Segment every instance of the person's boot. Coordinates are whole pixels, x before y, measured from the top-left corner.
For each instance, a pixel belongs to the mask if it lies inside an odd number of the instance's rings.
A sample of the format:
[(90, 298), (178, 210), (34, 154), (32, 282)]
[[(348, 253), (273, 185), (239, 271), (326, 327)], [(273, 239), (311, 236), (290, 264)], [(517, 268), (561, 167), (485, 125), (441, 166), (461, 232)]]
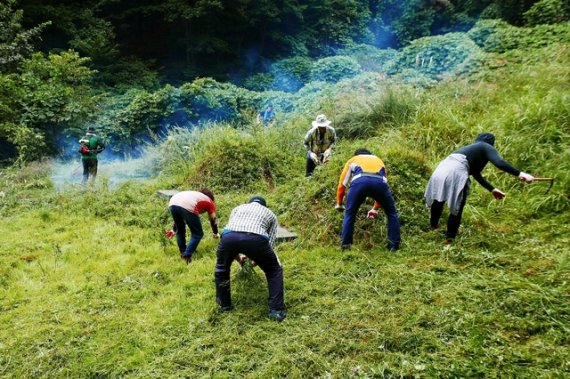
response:
[(278, 321), (276, 322), (281, 322), (285, 319), (287, 314), (286, 311), (282, 310), (270, 310), (269, 313), (268, 317), (273, 320)]

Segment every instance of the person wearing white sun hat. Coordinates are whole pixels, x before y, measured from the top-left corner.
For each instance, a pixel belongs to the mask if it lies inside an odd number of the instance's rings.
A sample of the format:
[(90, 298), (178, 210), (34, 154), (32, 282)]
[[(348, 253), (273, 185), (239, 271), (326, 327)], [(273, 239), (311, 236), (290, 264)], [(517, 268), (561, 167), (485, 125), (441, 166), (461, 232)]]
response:
[(331, 121), (327, 119), (324, 114), (319, 114), (313, 122), (312, 120), (312, 127), (306, 134), (304, 138), (304, 145), (307, 150), (306, 165), (306, 177), (311, 176), (315, 168), (319, 164), (325, 163), (332, 157), (332, 150), (336, 142), (337, 138), (335, 130), (331, 125)]

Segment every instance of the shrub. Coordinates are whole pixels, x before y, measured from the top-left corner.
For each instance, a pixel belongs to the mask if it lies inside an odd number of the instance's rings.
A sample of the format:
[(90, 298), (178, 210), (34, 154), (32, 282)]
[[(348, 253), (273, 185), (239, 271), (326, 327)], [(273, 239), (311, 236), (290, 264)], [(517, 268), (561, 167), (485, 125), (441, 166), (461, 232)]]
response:
[(350, 78), (356, 76), (363, 71), (357, 61), (352, 58), (343, 56), (335, 56), (318, 60), (311, 71), (311, 80), (316, 81), (323, 81), (333, 83), (340, 81), (341, 79)]
[(340, 50), (338, 55), (349, 56), (356, 60), (364, 71), (378, 71), (383, 72), (387, 71), (391, 60), (395, 58), (397, 54), (397, 51), (393, 49), (379, 49), (373, 46), (364, 44), (359, 44)]
[(270, 131), (264, 130), (255, 130), (251, 133), (227, 127), (218, 126), (204, 129), (197, 142), (198, 146), (194, 154), (194, 158), (188, 179), (191, 186), (205, 186), (224, 191), (245, 191), (263, 188), (265, 189), (274, 187), (274, 182), (287, 167), (290, 156), (269, 136)]
[(263, 91), (271, 89), (272, 85), (274, 82), (274, 76), (270, 73), (258, 73), (251, 76), (244, 80), (243, 85), (242, 83), (243, 88), (254, 91)]
[(0, 94), (0, 102), (8, 104), (10, 111), (0, 115), (0, 135), (17, 148), (19, 161), (30, 161), (50, 154), (55, 150), (52, 145), (56, 134), (61, 130), (78, 126), (88, 119), (94, 109), (96, 99), (90, 92), (87, 85), (94, 72), (85, 66), (88, 59), (79, 57), (76, 52), (63, 52), (59, 54), (49, 54), (47, 57), (40, 53), (35, 53), (28, 59), (21, 62), (21, 74), (4, 75), (0, 78), (2, 86)]
[(481, 53), (481, 49), (463, 33), (451, 33), (441, 36), (426, 37), (414, 41), (404, 48), (397, 56), (393, 63), (390, 73), (402, 72), (406, 69), (413, 69), (426, 76), (432, 79), (440, 79), (443, 74), (454, 74), (460, 67), (464, 68), (468, 61), (476, 59)]
[(337, 131), (338, 137), (351, 139), (362, 138), (368, 138), (378, 134), (382, 130), (389, 128), (398, 128), (404, 125), (411, 120), (417, 109), (419, 101), (411, 91), (404, 89), (397, 89), (388, 87), (373, 98), (364, 99), (366, 106), (362, 109), (356, 112), (344, 112), (336, 119)]
[(124, 110), (118, 112), (115, 123), (117, 127), (114, 131), (115, 134), (126, 140), (140, 133), (156, 132), (160, 125), (161, 121), (173, 113), (176, 109), (175, 107), (178, 102), (178, 91), (173, 87), (168, 85), (158, 91), (150, 93), (145, 91), (138, 93), (132, 100)]
[(562, 0), (541, 0), (534, 4), (529, 10), (523, 14), (526, 25), (552, 24), (559, 23), (570, 20), (570, 7), (567, 2), (563, 2)]
[(495, 20), (484, 20), (477, 23), (467, 34), (471, 39), (485, 51), (501, 53), (509, 50), (520, 49), (539, 48), (554, 43), (566, 43), (570, 42), (570, 28), (567, 24), (551, 25), (540, 25), (533, 28), (522, 28), (511, 26), (503, 21)]
[(274, 80), (272, 87), (272, 89), (289, 92), (295, 92), (310, 80), (310, 75), (313, 64), (311, 58), (299, 56), (297, 57), (285, 59), (275, 62), (271, 67), (270, 71), (273, 76)]

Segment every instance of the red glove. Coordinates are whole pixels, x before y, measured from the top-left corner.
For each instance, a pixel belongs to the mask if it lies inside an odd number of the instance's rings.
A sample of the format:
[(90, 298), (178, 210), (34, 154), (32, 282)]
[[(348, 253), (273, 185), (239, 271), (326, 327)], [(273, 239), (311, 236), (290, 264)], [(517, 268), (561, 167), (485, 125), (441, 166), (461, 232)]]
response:
[(165, 234), (165, 237), (168, 239), (172, 238), (175, 234), (175, 232), (171, 229), (172, 230), (168, 230)]
[(493, 195), (495, 199), (500, 200), (504, 198), (505, 197), (505, 193), (496, 188), (492, 190), (492, 195)]
[(367, 216), (368, 219), (376, 219), (378, 215), (378, 212), (374, 209), (370, 209), (372, 210), (368, 211)]

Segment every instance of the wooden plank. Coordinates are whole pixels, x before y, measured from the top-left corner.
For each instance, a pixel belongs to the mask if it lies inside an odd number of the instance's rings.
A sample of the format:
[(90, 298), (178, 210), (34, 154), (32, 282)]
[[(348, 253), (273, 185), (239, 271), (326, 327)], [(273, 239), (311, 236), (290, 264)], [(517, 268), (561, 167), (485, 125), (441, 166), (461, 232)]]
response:
[(169, 199), (174, 195), (181, 191), (175, 190), (158, 190), (157, 193), (158, 196), (161, 197), (168, 199)]
[(296, 239), (297, 237), (296, 233), (291, 232), (288, 230), (280, 226), (278, 226), (276, 236), (276, 242), (281, 242), (290, 241)]

